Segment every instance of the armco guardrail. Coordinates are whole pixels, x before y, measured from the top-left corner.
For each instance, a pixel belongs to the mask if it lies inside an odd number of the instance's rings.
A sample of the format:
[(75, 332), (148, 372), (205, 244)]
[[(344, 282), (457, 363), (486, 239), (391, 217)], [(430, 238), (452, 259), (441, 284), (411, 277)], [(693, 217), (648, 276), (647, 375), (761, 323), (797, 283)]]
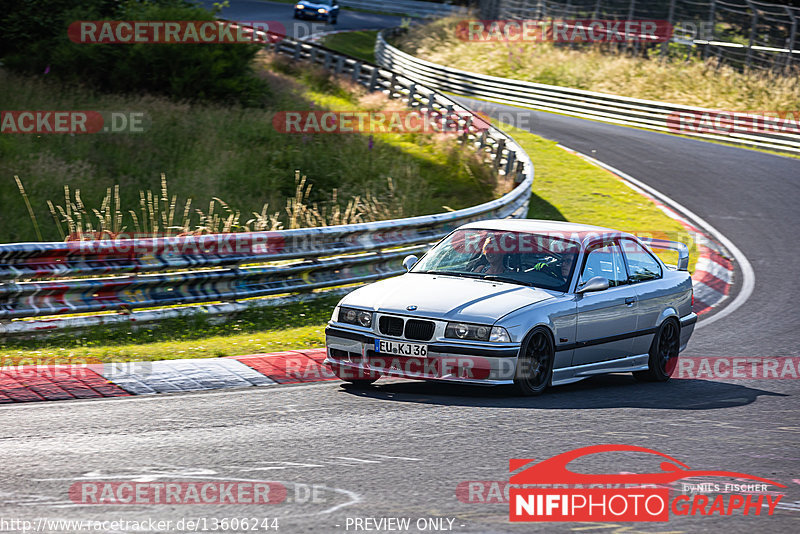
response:
[[(400, 50), (386, 42), (394, 30), (385, 30), (378, 35), (375, 51), (376, 59), (379, 64), (435, 89), (503, 104), (559, 113), (606, 122), (707, 139), (719, 140), (754, 147), (800, 153), (800, 134), (796, 120), (783, 123), (772, 117), (753, 116), (728, 119), (721, 111), (613, 95), (472, 73), (423, 60)], [(705, 124), (701, 131), (693, 131), (693, 125)], [(716, 133), (706, 133), (710, 129)]]
[(53, 329), (128, 322), (137, 324), (201, 311), (213, 314), (221, 314), (270, 304), (273, 300), (258, 297), (305, 294), (313, 290), (334, 289), (401, 274), (404, 270), (400, 262), (405, 255), (420, 252), (461, 224), (488, 218), (525, 217), (533, 183), (533, 165), (524, 150), (510, 137), (492, 126), (479, 131), (467, 123), (473, 115), (463, 106), (403, 75), (315, 45), (287, 39), (271, 46), (276, 52), (322, 66), (377, 91), (405, 100), (409, 106), (460, 123), (461, 139), (481, 154), (499, 173), (516, 184), (514, 189), (499, 199), (465, 209), (433, 215), (349, 225), (268, 232), (96, 241), (0, 244), (0, 335)]
[(361, 0), (341, 0), (340, 3), (343, 7), (348, 7), (369, 10), (379, 11), (421, 17), (432, 17), (466, 13), (466, 9), (461, 6), (456, 6), (448, 4), (428, 2), (413, 0), (371, 1)]

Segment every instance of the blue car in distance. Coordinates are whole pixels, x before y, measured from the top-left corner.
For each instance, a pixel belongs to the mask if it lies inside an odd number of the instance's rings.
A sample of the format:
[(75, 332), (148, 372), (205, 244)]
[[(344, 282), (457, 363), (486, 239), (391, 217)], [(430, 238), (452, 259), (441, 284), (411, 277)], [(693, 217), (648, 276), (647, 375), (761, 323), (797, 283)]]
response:
[(323, 20), (331, 24), (336, 24), (338, 19), (339, 7), (337, 0), (299, 0), (294, 7), (294, 18), (299, 19), (304, 19)]

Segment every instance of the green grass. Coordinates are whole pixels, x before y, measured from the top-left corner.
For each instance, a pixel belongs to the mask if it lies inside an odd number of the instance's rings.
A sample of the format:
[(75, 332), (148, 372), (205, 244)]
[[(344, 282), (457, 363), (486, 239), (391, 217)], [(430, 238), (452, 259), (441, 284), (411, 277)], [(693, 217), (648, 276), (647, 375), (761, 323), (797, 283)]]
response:
[[(133, 331), (125, 327), (94, 329), (73, 335), (66, 333), (39, 339), (6, 339), (0, 350), (0, 364), (31, 363), (34, 358), (44, 362), (93, 361), (103, 362), (217, 357), (319, 347), (324, 346), (324, 328), (339, 297), (324, 297), (313, 301), (274, 308), (247, 311), (216, 325), (203, 317), (168, 320), (157, 326)], [(570, 221), (605, 226), (642, 235), (649, 233), (677, 240), (685, 240), (688, 236), (681, 226), (662, 212), (651, 202), (629, 188), (617, 177), (557, 147), (556, 143), (508, 125), (499, 125), (514, 137), (530, 155), (535, 165), (535, 179), (528, 217)], [(674, 258), (667, 256), (664, 260), (675, 262)]]
[(377, 37), (377, 31), (353, 31), (328, 36), (322, 41), (322, 45), (342, 53), (373, 63), (375, 62), (374, 51), (375, 42)]
[[(689, 235), (682, 225), (662, 212), (655, 204), (626, 185), (622, 180), (611, 173), (559, 148), (556, 143), (512, 126), (501, 124), (501, 128), (510, 134), (526, 151), (534, 162), (535, 176), (531, 201), (528, 217), (560, 220), (601, 226), (632, 233), (644, 237), (650, 236), (687, 243), (690, 247), (690, 270), (695, 265), (697, 254)], [(655, 251), (668, 263), (677, 263), (677, 253)]]
[[(100, 208), (108, 189), (118, 184), (127, 231), (136, 231), (128, 210), (139, 210), (139, 192), (151, 190), (159, 194), (163, 172), (181, 210), (188, 198), (207, 214), (210, 200), (217, 196), (242, 213), (242, 222), (267, 204), (269, 213), (277, 212), (285, 223), (287, 199), (295, 194), (295, 170), (306, 176), (312, 188), (308, 203), (329, 201), (335, 188), (340, 204), (368, 193), (387, 204), (386, 216), (407, 216), (441, 212), (443, 206), (464, 207), (488, 200), (493, 196), (492, 179), (472, 155), (429, 135), (374, 135), (371, 150), (369, 135), (357, 134), (306, 135), (278, 133), (271, 123), (275, 111), (321, 109), (348, 110), (383, 108), (389, 104), (346, 82), (335, 82), (319, 70), (297, 68), (285, 61), (262, 59), (259, 73), (270, 83), (273, 96), (266, 109), (175, 102), (159, 97), (100, 94), (83, 87), (67, 87), (48, 81), (46, 77), (20, 77), (0, 70), (0, 104), (3, 110), (99, 110), (144, 112), (150, 121), (143, 134), (32, 135), (3, 133), (0, 137), (0, 242), (33, 241), (38, 238), (13, 176), (18, 175), (25, 187), (45, 240), (62, 239), (46, 203), (64, 204), (64, 186), (79, 192), (88, 213)], [(387, 186), (391, 177), (393, 190)]]
[(9, 338), (3, 341), (0, 350), (0, 366), (37, 363), (41, 364), (86, 363), (217, 357), (272, 352), (294, 349), (320, 347), (324, 345), (324, 324), (330, 318), (333, 308), (341, 296), (320, 298), (273, 308), (250, 309), (217, 322), (207, 316), (197, 315), (187, 318), (171, 318), (153, 325), (132, 330), (126, 326), (98, 327), (75, 333), (60, 333), (45, 337), (27, 339)]

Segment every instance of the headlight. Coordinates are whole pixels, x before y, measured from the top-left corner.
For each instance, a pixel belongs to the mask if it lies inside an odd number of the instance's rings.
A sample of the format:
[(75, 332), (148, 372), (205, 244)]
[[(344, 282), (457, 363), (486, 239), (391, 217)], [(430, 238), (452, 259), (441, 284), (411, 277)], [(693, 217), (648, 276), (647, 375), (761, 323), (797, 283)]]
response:
[(327, 10), (323, 8), (319, 8), (318, 11), (319, 13), (323, 14), (327, 12)]
[(357, 325), (367, 328), (370, 328), (372, 324), (372, 312), (350, 308), (342, 307), (339, 308), (338, 321), (340, 322)]
[(306, 7), (303, 5), (299, 4), (295, 6), (297, 10), (298, 9), (303, 9)]
[(489, 341), (492, 342), (506, 343), (511, 342), (510, 336), (505, 328), (496, 326), (492, 328)]
[(445, 337), (451, 338), (482, 341), (499, 342), (510, 342), (510, 337), (508, 333), (504, 328), (464, 323), (448, 323), (445, 332)]

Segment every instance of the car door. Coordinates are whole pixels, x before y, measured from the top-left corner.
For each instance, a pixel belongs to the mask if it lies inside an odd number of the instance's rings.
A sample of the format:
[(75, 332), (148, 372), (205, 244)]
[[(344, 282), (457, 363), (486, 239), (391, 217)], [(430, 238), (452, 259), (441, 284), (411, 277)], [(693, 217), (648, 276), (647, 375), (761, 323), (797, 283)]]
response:
[(629, 275), (629, 282), (636, 292), (637, 297), (638, 317), (637, 329), (641, 334), (633, 338), (633, 350), (635, 354), (644, 354), (648, 352), (657, 325), (662, 312), (668, 306), (669, 292), (664, 289), (664, 284), (659, 282), (663, 276), (662, 266), (657, 259), (639, 243), (631, 239), (622, 239), (620, 242)]
[(597, 241), (587, 247), (581, 267), (578, 287), (592, 277), (601, 276), (609, 280), (609, 288), (605, 290), (580, 294), (576, 295), (577, 305), (577, 320), (575, 352), (573, 358), (573, 365), (581, 365), (624, 357), (633, 355), (633, 340), (631, 336), (637, 329), (637, 297), (635, 289), (629, 284), (623, 257), (618, 243), (614, 240)]

